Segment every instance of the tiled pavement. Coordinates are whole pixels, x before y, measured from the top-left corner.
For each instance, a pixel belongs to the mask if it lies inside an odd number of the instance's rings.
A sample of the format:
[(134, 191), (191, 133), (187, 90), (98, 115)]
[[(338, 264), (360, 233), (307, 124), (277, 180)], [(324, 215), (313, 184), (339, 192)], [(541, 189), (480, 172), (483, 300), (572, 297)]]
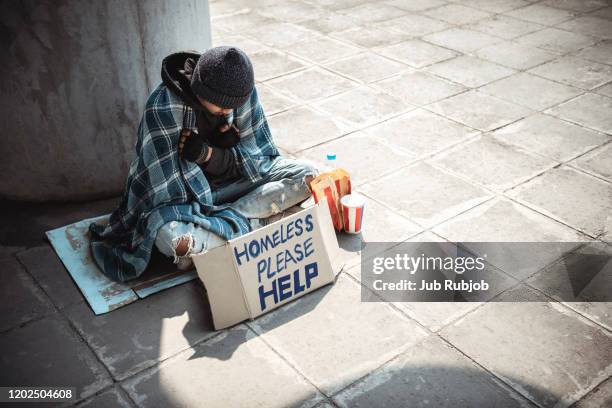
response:
[[(252, 57), (260, 97), (277, 143), (287, 154), (320, 162), (330, 150), (338, 155), (338, 164), (352, 172), (357, 189), (369, 197), (365, 236), (369, 240), (612, 241), (612, 3), (605, 0), (400, 0), (392, 1), (340, 0), (281, 1), (277, 0), (212, 0), (214, 45), (237, 44)], [(1, 235), (13, 238), (0, 252), (2, 280), (0, 311), (0, 384), (5, 385), (29, 382), (76, 386), (84, 407), (135, 406), (344, 406), (612, 406), (612, 307), (609, 303), (553, 303), (560, 289), (552, 277), (518, 275), (501, 297), (530, 299), (532, 303), (410, 304), (361, 303), (358, 244), (342, 237), (346, 260), (352, 267), (334, 284), (257, 320), (220, 332), (212, 331), (203, 289), (196, 282), (174, 288), (101, 317), (94, 317), (40, 233), (46, 229), (110, 209), (115, 201), (86, 206), (41, 211), (28, 218), (8, 216)], [(25, 220), (36, 226), (19, 232)]]

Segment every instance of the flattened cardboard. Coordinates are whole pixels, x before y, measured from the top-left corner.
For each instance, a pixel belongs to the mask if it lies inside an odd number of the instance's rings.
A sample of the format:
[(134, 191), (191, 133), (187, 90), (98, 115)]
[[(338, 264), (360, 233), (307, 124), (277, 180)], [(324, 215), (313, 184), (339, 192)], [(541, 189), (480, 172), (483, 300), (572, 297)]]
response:
[(139, 278), (125, 283), (114, 281), (106, 276), (98, 267), (91, 255), (88, 228), (92, 222), (103, 224), (108, 221), (110, 214), (87, 219), (55, 229), (46, 232), (47, 237), (55, 251), (96, 315), (107, 313), (152, 294), (186, 282), (195, 279), (197, 275), (195, 270), (183, 271), (177, 269), (175, 265), (159, 256), (151, 261), (147, 271)]
[(192, 256), (199, 276), (206, 288), (213, 317), (214, 329), (222, 329), (266, 313), (334, 281), (335, 276), (344, 266), (337, 256), (339, 248), (326, 200), (318, 204), (293, 214), (276, 222), (229, 241), (224, 245)]

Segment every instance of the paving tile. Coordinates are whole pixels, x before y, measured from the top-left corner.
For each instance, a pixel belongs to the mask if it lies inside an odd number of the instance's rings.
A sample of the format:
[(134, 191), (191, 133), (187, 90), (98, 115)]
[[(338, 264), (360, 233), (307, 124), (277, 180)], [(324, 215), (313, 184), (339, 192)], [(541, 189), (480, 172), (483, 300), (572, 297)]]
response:
[(584, 49), (577, 53), (576, 56), (582, 58), (593, 61), (599, 62), (605, 64), (612, 65), (612, 40), (605, 40), (590, 47)]
[(545, 0), (544, 4), (554, 7), (579, 12), (585, 12), (603, 7), (607, 5), (605, 0)]
[[(383, 302), (362, 302), (361, 297), (361, 286), (346, 276), (340, 275), (335, 284), (321, 289), (297, 300), (291, 304), (259, 318), (249, 324), (282, 356), (288, 360), (307, 378), (328, 395), (338, 391), (369, 372), (425, 337), (428, 334), (415, 323), (400, 314)], [(313, 345), (317, 345), (316, 352), (306, 353)]]
[(430, 109), (437, 113), (477, 129), (487, 131), (495, 129), (529, 115), (532, 111), (528, 109), (476, 91), (469, 91), (443, 100), (429, 106)]
[(252, 63), (256, 80), (262, 81), (301, 69), (305, 68), (307, 65), (301, 61), (284, 53), (279, 52), (275, 50), (267, 50), (251, 54), (249, 57)]
[(336, 407), (327, 401), (325, 401), (316, 405), (315, 408), (336, 408)]
[(424, 37), (425, 40), (445, 47), (466, 53), (470, 53), (485, 47), (502, 41), (500, 38), (491, 36), (487, 34), (471, 30), (459, 28), (452, 28), (447, 30), (428, 35)]
[(548, 28), (524, 36), (517, 39), (516, 41), (525, 45), (544, 49), (559, 53), (565, 53), (577, 50), (593, 44), (596, 40), (592, 37), (555, 28)]
[(425, 231), (421, 233), (406, 240), (406, 242), (447, 242), (444, 238), (439, 236), (435, 234), (430, 231)]
[(115, 388), (112, 388), (89, 399), (78, 405), (78, 408), (106, 408), (110, 407), (125, 408), (131, 408), (132, 406), (128, 401), (121, 391)]
[(467, 88), (463, 86), (420, 71), (406, 71), (395, 76), (372, 83), (370, 85), (380, 89), (402, 100), (414, 105), (419, 106), (425, 105), (465, 91)]
[(602, 38), (612, 39), (612, 26), (609, 20), (597, 17), (589, 16), (582, 16), (577, 18), (557, 25), (558, 28), (586, 35)]
[(105, 370), (89, 349), (77, 336), (65, 321), (55, 315), (50, 317), (33, 322), (16, 330), (0, 335), (0, 347), (2, 354), (0, 361), (0, 383), (4, 386), (35, 386), (76, 387), (77, 398), (85, 398), (110, 385), (112, 381)]
[(483, 136), (437, 155), (431, 162), (495, 190), (502, 191), (517, 185), (554, 166), (557, 162), (547, 158), (530, 154), (526, 152), (512, 147), (488, 136)]
[(422, 228), (412, 222), (404, 217), (367, 196), (364, 195), (366, 202), (364, 209), (362, 232), (364, 242), (401, 242), (421, 232)]
[(327, 10), (322, 7), (299, 1), (274, 1), (274, 4), (256, 8), (260, 14), (280, 21), (294, 23), (302, 21), (321, 17), (326, 14)]
[(395, 305), (407, 315), (433, 332), (437, 332), (446, 326), (465, 315), (471, 311), (481, 306), (482, 302), (396, 302)]
[[(577, 159), (570, 164), (591, 173), (609, 180), (612, 181), (612, 144), (608, 143), (608, 144), (592, 151), (585, 155)], [(610, 141), (610, 138), (606, 139)]]
[(489, 46), (481, 49), (476, 52), (477, 56), (501, 65), (516, 69), (523, 70), (528, 69), (554, 59), (557, 55), (551, 52), (543, 50), (538, 48), (525, 46), (514, 42), (507, 41)]
[(515, 72), (513, 69), (508, 68), (477, 58), (465, 55), (459, 57), (432, 65), (424, 70), (434, 74), (459, 83), (469, 87), (478, 87), (501, 78), (511, 75)]
[(213, 26), (218, 27), (222, 27), (226, 32), (243, 34), (247, 31), (258, 27), (276, 22), (277, 20), (271, 18), (263, 15), (256, 10), (250, 10), (247, 12), (216, 18), (215, 17)]
[[(260, 339), (244, 326), (240, 325), (163, 363), (159, 366), (124, 382), (123, 387), (139, 407), (181, 406), (238, 407), (254, 406), (263, 407), (311, 406), (317, 403), (322, 397), (313, 386), (308, 383)], [(282, 392), (278, 389), (282, 384)]]
[(334, 152), (337, 156), (335, 166), (347, 169), (351, 175), (352, 184), (356, 186), (383, 174), (388, 173), (411, 162), (413, 157), (405, 152), (399, 151), (385, 144), (378, 138), (363, 132), (357, 132), (328, 142), (302, 152), (301, 157), (317, 162), (326, 161), (326, 152)]
[(523, 72), (517, 74), (486, 85), (480, 89), (480, 91), (499, 98), (536, 110), (542, 110), (570, 99), (583, 92), (582, 90), (545, 79)]
[[(480, 205), (440, 225), (434, 229), (435, 233), (453, 242), (474, 242), (474, 244), (463, 244), (478, 253), (487, 253), (487, 262), (501, 269), (515, 278), (521, 280), (527, 278), (562, 256), (564, 252), (576, 247), (574, 243), (585, 239), (572, 229), (522, 205), (502, 198), (496, 198)], [(518, 243), (525, 242), (560, 243), (557, 245), (550, 244), (527, 246), (517, 244), (505, 245), (480, 245), (479, 242), (513, 242)]]
[(364, 127), (384, 120), (392, 116), (397, 115), (411, 108), (408, 104), (401, 100), (372, 87), (364, 86), (360, 87), (338, 95), (333, 96), (315, 104), (316, 107), (332, 115), (345, 121), (351, 125), (357, 127)]
[(570, 19), (574, 17), (575, 13), (570, 11), (551, 7), (537, 3), (539, 4), (534, 4), (507, 12), (504, 14), (524, 20), (546, 25), (554, 25)]
[(610, 140), (608, 136), (547, 115), (536, 114), (497, 130), (493, 133), (494, 137), (502, 141), (559, 161), (567, 161), (588, 151)]
[(474, 22), (490, 16), (490, 14), (486, 12), (458, 4), (449, 4), (436, 8), (425, 11), (423, 14), (439, 20), (445, 21), (452, 24), (461, 25)]
[(242, 14), (247, 12), (248, 8), (242, 8), (240, 4), (236, 4), (236, 2), (220, 1), (211, 1), (209, 7), (212, 21), (221, 17), (238, 14)]
[(610, 330), (612, 326), (612, 312), (609, 301), (612, 290), (612, 264), (609, 260), (612, 256), (612, 246), (599, 242), (592, 242), (571, 252), (564, 257), (533, 276), (525, 282), (543, 292), (547, 295), (557, 300)]
[[(422, 301), (420, 302), (390, 302), (407, 315), (432, 331), (436, 332), (460, 318), (483, 304), (482, 302), (471, 301), (469, 302), (430, 302)], [(488, 264), (484, 272), (488, 276), (488, 281), (491, 285), (485, 298), (478, 296), (482, 300), (488, 300), (498, 295), (502, 292), (516, 285), (518, 281), (504, 273), (500, 270)], [(359, 274), (359, 279), (361, 279), (361, 270), (356, 267), (354, 270), (349, 270), (349, 273)], [(363, 283), (369, 287), (372, 287), (372, 281)], [(368, 255), (376, 256), (370, 251)], [(419, 250), (415, 246), (414, 251)], [(387, 300), (393, 300), (390, 296)], [(382, 296), (384, 299), (385, 295), (383, 292)]]
[[(318, 67), (313, 67), (295, 73), (289, 74), (267, 81), (266, 84), (274, 88), (295, 100), (308, 102), (328, 96), (350, 89), (356, 85), (354, 82), (343, 77)], [(317, 83), (317, 87), (312, 85)]]
[(401, 42), (410, 38), (407, 34), (372, 26), (365, 27), (359, 26), (352, 26), (354, 27), (341, 31), (340, 30), (329, 33), (330, 37), (336, 38), (343, 41), (360, 47), (369, 48), (385, 46)]
[(243, 50), (248, 56), (256, 52), (267, 50), (269, 47), (257, 41), (240, 35), (232, 34), (228, 34), (213, 38), (213, 46), (230, 45), (236, 46)]
[(585, 89), (593, 89), (606, 83), (612, 80), (612, 66), (607, 65), (574, 57), (567, 56), (547, 63), (531, 69), (529, 72), (560, 82), (577, 87)]
[(367, 83), (385, 78), (403, 71), (410, 68), (406, 65), (389, 59), (370, 52), (365, 52), (326, 64), (325, 68), (332, 70), (362, 83)]
[[(568, 405), (579, 398), (591, 387), (597, 384), (610, 375), (612, 354), (612, 336), (561, 305), (540, 301), (511, 303), (499, 302), (488, 303), (455, 324), (444, 328), (441, 332), (443, 337), (460, 350), (517, 390), (542, 406), (553, 406), (558, 403)], [(507, 298), (518, 297), (537, 300), (538, 296), (523, 287), (507, 294)]]
[(610, 20), (612, 20), (612, 7), (607, 7), (588, 13), (588, 15), (598, 17), (604, 18)]
[(518, 8), (523, 7), (529, 4), (527, 1), (521, 0), (458, 0), (455, 2), (461, 3), (480, 9), (488, 11), (494, 13), (502, 13), (514, 9)]
[(344, 267), (345, 269), (360, 263), (361, 259), (361, 251), (365, 245), (362, 234), (350, 234), (338, 233), (337, 235), (338, 243), (340, 251), (336, 255), (339, 262), (344, 263)]
[(371, 0), (311, 0), (311, 4), (312, 3), (325, 7), (332, 10), (337, 10), (354, 7), (358, 5), (366, 3)]
[(502, 15), (494, 15), (494, 16), (480, 20), (465, 27), (466, 28), (499, 37), (509, 40), (544, 28), (542, 25)]
[(318, 38), (297, 43), (287, 47), (285, 51), (306, 60), (321, 64), (352, 55), (353, 55), (362, 51), (362, 49), (342, 42), (328, 37), (318, 37)]
[(7, 257), (11, 257), (15, 255), (17, 253), (25, 249), (25, 247), (21, 246), (13, 246), (1, 245), (0, 243), (0, 259)]
[(602, 95), (608, 96), (608, 97), (612, 98), (612, 83), (610, 83), (606, 85), (595, 90), (594, 92), (596, 92)]
[(332, 398), (341, 407), (364, 407), (368, 406), (405, 407), (407, 402), (416, 407), (434, 406), (439, 407), (471, 407), (484, 406), (507, 407), (530, 407), (531, 404), (508, 387), (504, 387), (498, 380), (457, 351), (438, 338), (431, 336), (357, 383), (344, 390)]
[(318, 112), (309, 107), (305, 106), (291, 109), (282, 113), (268, 118), (269, 125), (276, 144), (287, 151), (294, 153), (313, 146), (338, 137), (350, 131), (348, 126), (335, 120), (332, 116)]
[(441, 150), (477, 134), (475, 130), (449, 120), (423, 109), (416, 109), (369, 128), (365, 132), (384, 139), (390, 146), (404, 150), (416, 157), (420, 157), (433, 154)]
[(406, 11), (388, 4), (382, 3), (368, 3), (364, 4), (361, 4), (354, 7), (342, 9), (337, 12), (351, 18), (360, 23), (364, 23), (389, 20), (406, 13)]
[(21, 264), (12, 256), (8, 256), (0, 259), (0, 273), (2, 284), (0, 287), (0, 319), (0, 332), (5, 331), (24, 323), (52, 312), (52, 306), (45, 294), (39, 288), (23, 268)]
[(21, 252), (17, 255), (20, 261), (43, 289), (57, 307), (61, 309), (69, 305), (83, 302), (83, 297), (67, 271), (55, 252), (49, 244), (44, 246), (31, 248)]
[[(406, 237), (406, 233), (401, 234), (405, 239), (401, 240), (397, 239), (391, 239), (384, 237), (385, 232), (383, 228), (378, 234), (382, 238), (378, 240), (369, 239), (369, 236), (365, 239), (360, 248), (360, 253), (359, 262), (349, 263), (346, 266), (344, 271), (358, 281), (362, 283), (361, 269), (362, 263), (361, 261), (363, 257), (371, 258), (376, 255), (381, 254), (388, 249), (390, 250), (403, 242), (446, 242), (442, 238), (428, 231), (423, 231), (423, 228), (411, 222), (408, 226), (410, 235)], [(391, 225), (394, 219), (399, 219), (401, 223), (408, 219), (396, 212), (391, 210), (365, 195), (372, 203), (376, 203), (379, 207), (377, 207), (382, 213), (389, 211), (386, 215), (390, 218), (381, 222), (385, 227)], [(387, 302), (395, 305), (400, 310), (406, 302)], [(432, 304), (435, 302), (424, 302), (424, 304)], [(416, 232), (420, 231), (420, 233), (413, 233), (416, 225)], [(413, 302), (409, 304), (420, 304), (420, 302)], [(367, 246), (374, 243), (376, 246), (371, 246)], [(417, 318), (410, 316), (421, 323)], [(364, 194), (361, 190), (359, 194)]]
[(511, 195), (526, 203), (542, 213), (549, 215), (571, 226), (592, 236), (596, 236), (610, 230), (612, 222), (610, 215), (612, 204), (610, 198), (612, 194), (612, 184), (564, 166), (549, 171), (510, 192)]
[(446, 3), (446, 1), (442, 0), (391, 0), (384, 3), (390, 4), (405, 10), (413, 12), (416, 11), (423, 11), (433, 7), (437, 7)]
[(588, 395), (579, 401), (575, 406), (575, 408), (598, 408), (612, 405), (612, 377), (590, 391)]
[(335, 31), (342, 31), (354, 27), (355, 23), (353, 19), (335, 12), (328, 11), (324, 16), (300, 22), (298, 24), (306, 28), (317, 31), (323, 34), (328, 34)]
[(377, 49), (376, 52), (389, 58), (397, 60), (412, 66), (412, 67), (419, 68), (452, 58), (458, 55), (456, 52), (424, 42), (420, 40), (410, 40), (389, 46)]
[(299, 103), (285, 96), (276, 90), (268, 86), (264, 83), (257, 83), (256, 85), (259, 99), (265, 113), (268, 118), (276, 113), (286, 110)]
[(399, 214), (393, 211), (367, 196), (361, 191), (353, 189), (357, 192), (365, 197), (366, 203), (363, 221), (362, 233), (354, 235), (341, 233), (337, 234), (340, 253), (335, 257), (345, 264), (344, 270), (359, 280), (360, 278), (359, 269), (363, 252), (371, 242), (388, 242), (390, 246), (394, 246), (396, 242), (400, 242), (418, 234), (422, 228)]
[(68, 318), (106, 366), (115, 378), (122, 379), (173, 355), (214, 334), (209, 309), (204, 291), (194, 281), (164, 291), (104, 315), (95, 316), (87, 305), (81, 304), (65, 309)]
[(609, 114), (612, 112), (612, 98), (595, 94), (587, 93), (572, 100), (552, 108), (547, 111), (548, 113), (593, 129), (601, 131), (609, 134), (612, 133), (612, 115)]
[(255, 28), (245, 31), (245, 35), (252, 37), (263, 43), (273, 47), (285, 47), (298, 42), (314, 38), (321, 35), (319, 31), (312, 30), (296, 24), (279, 22), (258, 26)]
[(110, 213), (119, 206), (120, 196), (106, 199), (90, 201), (85, 205), (81, 202), (66, 203), (62, 202), (54, 203), (49, 202), (34, 204), (20, 202), (4, 201), (2, 206), (3, 210), (0, 214), (0, 232), (5, 243), (9, 243), (14, 247), (29, 247), (43, 245), (49, 243), (44, 232), (88, 218)]
[[(464, 211), (479, 204), (489, 198), (491, 194), (473, 185), (424, 163), (418, 163), (407, 167), (403, 168), (387, 177), (382, 178), (367, 184), (361, 188), (365, 193), (422, 226), (431, 227)], [(398, 191), (398, 186), (402, 186), (402, 190)]]
[(409, 14), (396, 18), (387, 20), (377, 24), (382, 28), (397, 31), (408, 35), (412, 37), (419, 37), (446, 29), (449, 25), (448, 23), (438, 20), (416, 14)]

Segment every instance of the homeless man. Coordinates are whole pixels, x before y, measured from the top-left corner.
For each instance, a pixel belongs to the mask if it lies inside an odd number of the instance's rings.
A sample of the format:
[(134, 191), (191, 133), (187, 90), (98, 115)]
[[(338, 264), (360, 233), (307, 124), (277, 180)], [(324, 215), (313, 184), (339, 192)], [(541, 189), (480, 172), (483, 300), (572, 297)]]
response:
[(181, 270), (192, 267), (191, 255), (214, 247), (265, 224), (284, 210), (310, 197), (309, 181), (320, 172), (309, 163), (282, 157), (274, 144), (254, 83), (253, 67), (247, 55), (237, 47), (219, 46), (202, 53), (180, 52), (167, 56), (162, 63), (162, 82), (149, 96), (138, 130), (136, 157), (131, 163), (122, 200), (111, 216), (107, 225), (90, 224), (91, 248), (93, 259), (105, 274), (115, 280), (126, 281), (140, 276), (146, 268), (154, 247), (174, 261)]

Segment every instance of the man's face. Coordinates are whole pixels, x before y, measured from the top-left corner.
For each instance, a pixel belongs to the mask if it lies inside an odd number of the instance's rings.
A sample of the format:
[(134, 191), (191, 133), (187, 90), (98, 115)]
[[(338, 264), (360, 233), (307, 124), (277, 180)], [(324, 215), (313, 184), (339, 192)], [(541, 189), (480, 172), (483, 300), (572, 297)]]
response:
[(211, 114), (219, 116), (224, 115), (228, 115), (232, 112), (232, 108), (222, 108), (208, 101), (197, 96), (197, 97), (200, 102)]

